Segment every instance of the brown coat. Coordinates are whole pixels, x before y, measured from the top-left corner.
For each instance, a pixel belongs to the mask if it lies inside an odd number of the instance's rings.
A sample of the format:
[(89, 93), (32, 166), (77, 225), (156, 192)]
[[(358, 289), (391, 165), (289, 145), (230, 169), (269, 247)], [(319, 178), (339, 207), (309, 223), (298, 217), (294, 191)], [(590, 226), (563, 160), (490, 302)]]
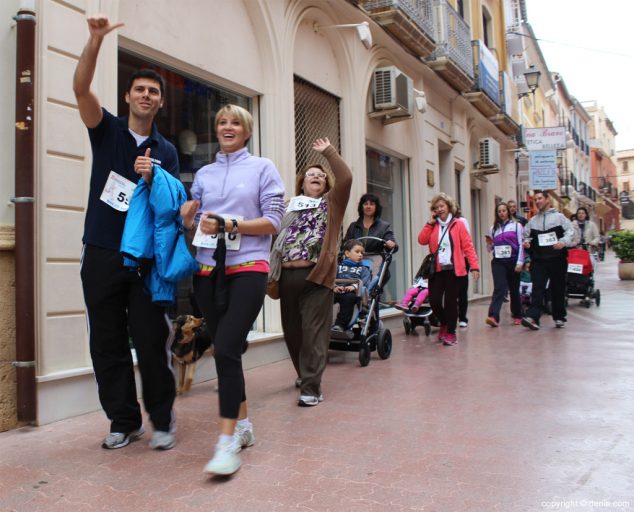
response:
[(323, 243), (318, 261), (306, 279), (310, 281), (328, 288), (334, 288), (337, 264), (337, 257), (339, 246), (339, 236), (352, 185), (352, 174), (348, 166), (333, 147), (329, 146), (322, 154), (327, 160), (335, 177), (335, 185), (323, 198), (328, 201), (327, 223)]

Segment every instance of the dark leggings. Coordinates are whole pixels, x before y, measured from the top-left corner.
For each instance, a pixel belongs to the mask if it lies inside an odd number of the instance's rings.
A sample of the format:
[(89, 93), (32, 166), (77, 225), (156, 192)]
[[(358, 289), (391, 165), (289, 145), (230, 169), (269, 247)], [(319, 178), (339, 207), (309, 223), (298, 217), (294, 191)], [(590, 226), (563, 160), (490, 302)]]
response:
[(247, 336), (263, 304), (268, 275), (260, 272), (242, 272), (227, 276), (226, 285), (228, 289), (228, 306), (226, 311), (220, 315), (216, 313), (212, 297), (213, 286), (210, 277), (194, 276), (194, 291), (197, 304), (202, 312), (214, 343), (214, 356), (218, 379), (220, 414), (221, 418), (238, 419), (240, 404), (246, 400), (245, 385), (241, 356)]
[(445, 270), (434, 274), (429, 280), (429, 301), (433, 311), (440, 324), (446, 326), (448, 332), (453, 334), (456, 330), (458, 311), (458, 299), (459, 289), (464, 280), (467, 280), (467, 276), (461, 277), (456, 276), (453, 270)]

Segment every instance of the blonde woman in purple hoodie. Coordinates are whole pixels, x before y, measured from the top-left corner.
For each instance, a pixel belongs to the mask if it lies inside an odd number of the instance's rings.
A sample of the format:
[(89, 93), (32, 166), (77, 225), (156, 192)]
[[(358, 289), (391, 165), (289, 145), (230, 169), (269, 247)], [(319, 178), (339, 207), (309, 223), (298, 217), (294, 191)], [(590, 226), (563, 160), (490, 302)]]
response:
[[(239, 106), (226, 105), (216, 113), (215, 124), (220, 149), (215, 162), (203, 167), (197, 172), (191, 190), (193, 200), (185, 204), (181, 211), (185, 228), (197, 230), (193, 242), (197, 247), (196, 258), (201, 268), (194, 278), (194, 291), (197, 304), (204, 316), (215, 347), (215, 362), (218, 378), (220, 417), (220, 434), (213, 457), (204, 468), (204, 472), (215, 475), (228, 475), (236, 472), (241, 465), (240, 450), (255, 443), (253, 427), (248, 418), (244, 376), (241, 357), (248, 333), (262, 306), (266, 289), (269, 266), (269, 252), (272, 236), (279, 231), (284, 210), (284, 186), (278, 171), (271, 160), (251, 155), (245, 147), (252, 133), (253, 120), (249, 112)], [(226, 307), (221, 307), (214, 293), (215, 244), (219, 230), (218, 214), (224, 218), (227, 245), (224, 289), (228, 298)]]

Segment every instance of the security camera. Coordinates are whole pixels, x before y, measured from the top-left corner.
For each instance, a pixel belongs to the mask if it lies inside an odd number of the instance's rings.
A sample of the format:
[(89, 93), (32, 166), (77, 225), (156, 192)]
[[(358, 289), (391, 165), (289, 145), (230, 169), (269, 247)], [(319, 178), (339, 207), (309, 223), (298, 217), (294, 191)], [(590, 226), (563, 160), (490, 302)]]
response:
[(415, 101), (416, 108), (421, 114), (425, 112), (427, 107), (426, 95), (425, 95), (424, 91), (416, 90), (418, 89), (412, 89), (415, 94), (414, 102)]
[(372, 35), (369, 26), (368, 22), (363, 22), (355, 27), (356, 29), (360, 40), (366, 49), (371, 49), (373, 43), (372, 39)]

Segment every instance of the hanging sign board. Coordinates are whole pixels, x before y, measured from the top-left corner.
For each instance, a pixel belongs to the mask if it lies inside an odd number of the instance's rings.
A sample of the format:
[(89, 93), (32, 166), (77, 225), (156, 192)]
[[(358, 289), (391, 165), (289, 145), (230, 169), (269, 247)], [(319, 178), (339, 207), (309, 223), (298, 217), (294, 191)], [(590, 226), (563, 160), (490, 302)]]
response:
[(529, 151), (529, 188), (536, 190), (553, 190), (558, 188), (557, 165), (556, 151)]

